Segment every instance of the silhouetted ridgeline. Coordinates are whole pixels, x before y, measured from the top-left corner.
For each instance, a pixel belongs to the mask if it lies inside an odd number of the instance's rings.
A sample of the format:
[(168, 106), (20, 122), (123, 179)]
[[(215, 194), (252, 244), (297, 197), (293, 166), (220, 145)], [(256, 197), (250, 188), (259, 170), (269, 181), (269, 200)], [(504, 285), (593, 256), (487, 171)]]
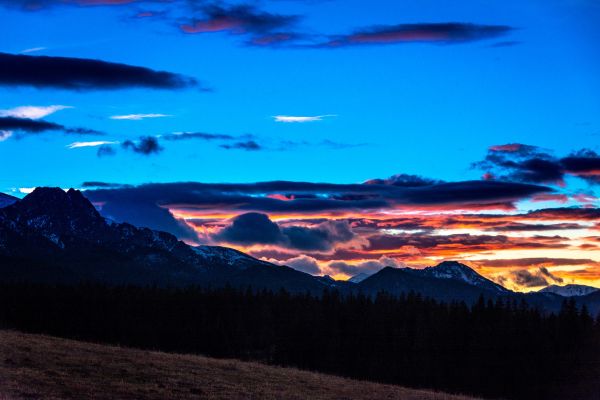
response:
[(442, 303), (411, 294), (394, 297), (381, 294), (373, 298), (357, 295), (340, 296), (335, 292), (326, 292), (321, 297), (264, 291), (257, 293), (226, 288), (213, 290), (195, 288), (175, 289), (94, 286), (90, 285), (63, 286), (7, 284), (0, 286), (0, 327), (143, 348), (261, 361), (376, 381), (479, 395), (492, 398), (533, 399), (593, 399), (600, 393), (600, 320), (594, 320), (585, 309), (578, 310), (573, 300), (565, 303), (560, 314), (542, 314), (524, 304), (480, 301), (470, 308), (463, 303)]

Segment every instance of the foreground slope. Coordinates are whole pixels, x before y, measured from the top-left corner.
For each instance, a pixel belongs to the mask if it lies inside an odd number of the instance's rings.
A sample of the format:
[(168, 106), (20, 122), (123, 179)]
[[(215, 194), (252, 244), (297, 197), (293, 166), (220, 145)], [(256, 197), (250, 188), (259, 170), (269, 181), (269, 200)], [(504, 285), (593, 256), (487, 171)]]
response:
[(38, 335), (25, 334), (12, 331), (0, 331), (0, 399), (28, 399), (33, 398), (56, 399), (198, 399), (349, 399), (455, 400), (469, 400), (470, 398), (347, 379), (288, 368), (280, 368), (232, 360), (220, 360), (197, 356), (160, 353), (92, 344)]

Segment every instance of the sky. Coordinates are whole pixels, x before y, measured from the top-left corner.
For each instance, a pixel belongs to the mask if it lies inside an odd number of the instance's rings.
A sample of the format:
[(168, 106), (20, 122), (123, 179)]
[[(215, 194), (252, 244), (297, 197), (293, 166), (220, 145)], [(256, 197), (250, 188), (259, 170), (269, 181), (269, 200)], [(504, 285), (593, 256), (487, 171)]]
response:
[(81, 189), (106, 217), (169, 231), (190, 244), (224, 245), (313, 274), (343, 279), (387, 266), (420, 268), (448, 259), (464, 261), (484, 275), (512, 289), (530, 291), (552, 284), (581, 283), (600, 287), (600, 73), (600, 3), (592, 0), (498, 1), (293, 0), (233, 1), (189, 0), (0, 0), (0, 158), (5, 173), (0, 176), (0, 191), (20, 198), (39, 185)]

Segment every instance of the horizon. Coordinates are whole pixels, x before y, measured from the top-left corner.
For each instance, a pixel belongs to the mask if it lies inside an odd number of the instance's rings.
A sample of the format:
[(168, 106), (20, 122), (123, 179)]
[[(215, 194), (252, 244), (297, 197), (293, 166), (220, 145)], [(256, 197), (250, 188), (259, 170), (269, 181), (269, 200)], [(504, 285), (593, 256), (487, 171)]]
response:
[(0, 48), (0, 156), (7, 172), (0, 180), (0, 192), (21, 198), (38, 186), (80, 189), (104, 217), (171, 233), (188, 244), (220, 245), (240, 250), (257, 258), (313, 274), (345, 279), (360, 273), (373, 273), (386, 266), (420, 268), (451, 259), (468, 265), (487, 278), (514, 291), (535, 291), (549, 285), (579, 284), (600, 287), (600, 106), (599, 5), (589, 0), (462, 2), (447, 4), (429, 1), (407, 4), (386, 0), (367, 5), (358, 0), (301, 1), (112, 0), (0, 0), (1, 36), (12, 38)]

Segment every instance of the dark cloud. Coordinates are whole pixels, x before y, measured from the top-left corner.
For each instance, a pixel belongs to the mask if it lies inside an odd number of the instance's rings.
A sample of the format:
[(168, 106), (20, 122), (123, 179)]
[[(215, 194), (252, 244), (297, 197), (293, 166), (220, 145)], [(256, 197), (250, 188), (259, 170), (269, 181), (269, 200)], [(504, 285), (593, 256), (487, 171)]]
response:
[(98, 147), (97, 154), (98, 157), (111, 156), (115, 155), (116, 151), (113, 146), (109, 145), (102, 145)]
[(116, 183), (111, 183), (96, 181), (87, 181), (82, 183), (81, 187), (86, 188), (116, 188), (131, 187), (131, 185), (127, 185)]
[(27, 119), (23, 118), (7, 117), (0, 117), (0, 130), (14, 130), (32, 133), (38, 133), (46, 131), (64, 130), (66, 128), (63, 126), (55, 123), (39, 120)]
[(118, 222), (126, 222), (141, 227), (147, 227), (156, 230), (168, 232), (183, 240), (188, 240), (192, 242), (197, 242), (198, 238), (197, 234), (186, 223), (175, 218), (168, 210), (149, 202), (142, 202), (128, 203), (124, 202), (122, 203), (107, 203), (102, 205), (100, 209), (102, 215)]
[(552, 274), (548, 269), (544, 267), (540, 267), (537, 271), (533, 272), (533, 273), (527, 270), (521, 270), (515, 271), (511, 274), (514, 282), (520, 286), (529, 287), (534, 287), (547, 286), (550, 282), (558, 283), (562, 283), (563, 279)]
[[(187, 213), (201, 212), (208, 209), (217, 209), (230, 212), (295, 213), (321, 212), (326, 213), (355, 212), (364, 212), (370, 210), (393, 209), (403, 208), (408, 210), (415, 208), (432, 207), (436, 209), (486, 209), (490, 206), (508, 208), (513, 202), (536, 194), (551, 191), (546, 187), (516, 183), (488, 181), (472, 181), (436, 184), (428, 186), (408, 187), (390, 185), (340, 184), (276, 181), (244, 184), (206, 184), (193, 182), (157, 184), (117, 187), (112, 186), (86, 191), (85, 195), (93, 201), (115, 205), (140, 203), (179, 209)], [(309, 232), (313, 235), (297, 231), (295, 237), (299, 242), (301, 238), (308, 243), (316, 236), (320, 236), (318, 232)], [(151, 225), (153, 221), (147, 221), (147, 225)]]
[(282, 228), (282, 232), (286, 239), (286, 243), (287, 247), (300, 250), (315, 251), (328, 251), (335, 247), (338, 243), (345, 243), (350, 241), (356, 237), (347, 221), (328, 221), (320, 224), (315, 227), (294, 226)]
[(281, 227), (270, 219), (266, 214), (252, 212), (243, 214), (233, 218), (231, 224), (222, 229), (216, 234), (212, 236), (213, 240), (236, 244), (250, 245), (255, 244), (276, 244), (282, 247), (298, 250), (315, 251), (327, 251), (332, 249), (336, 244), (349, 242), (355, 235), (346, 221), (327, 221), (313, 227), (299, 226), (293, 226)]
[(390, 177), (386, 179), (372, 179), (365, 182), (365, 184), (371, 184), (388, 185), (406, 187), (413, 187), (428, 186), (443, 183), (443, 181), (435, 180), (414, 175), (404, 174), (398, 174)]
[(122, 143), (122, 147), (133, 151), (136, 153), (144, 155), (149, 155), (156, 154), (160, 153), (163, 149), (160, 145), (156, 137), (147, 136), (143, 136), (136, 142), (129, 140)]
[[(539, 193), (551, 192), (551, 189), (541, 186), (507, 182), (485, 181), (468, 181), (438, 184), (424, 187), (401, 187), (389, 185), (339, 184), (280, 181), (243, 184), (206, 184), (193, 182), (140, 185), (132, 188), (94, 191), (93, 196), (115, 202), (124, 197), (130, 198), (149, 199), (165, 204), (188, 205), (192, 210), (195, 206), (203, 208), (219, 205), (220, 209), (271, 212), (310, 211), (363, 210), (402, 206), (411, 207), (434, 206), (438, 207), (465, 208), (508, 203), (526, 198)], [(284, 195), (286, 199), (280, 199), (277, 195)]]
[(234, 136), (223, 134), (215, 134), (200, 132), (180, 132), (182, 133), (177, 133), (160, 136), (162, 140), (172, 141), (191, 140), (196, 139), (209, 141), (216, 140), (234, 140), (235, 138)]
[(147, 68), (98, 60), (63, 57), (35, 56), (0, 53), (0, 85), (11, 86), (31, 86), (39, 88), (55, 88), (75, 90), (115, 89), (140, 87), (159, 89), (179, 89), (200, 85), (196, 79), (173, 73), (162, 71), (157, 71)]
[[(69, 134), (84, 135), (101, 135), (102, 133), (95, 130), (83, 128), (70, 128), (56, 123), (40, 120), (36, 120), (24, 118), (8, 117), (0, 117), (0, 130), (13, 131), (37, 134), (48, 131), (61, 131)], [(2, 67), (0, 64), (0, 71)]]
[(275, 244), (285, 241), (280, 228), (276, 223), (272, 222), (266, 214), (258, 213), (246, 213), (233, 218), (231, 224), (220, 231), (214, 238), (219, 241), (223, 241), (229, 243), (246, 245), (255, 244)]
[(568, 156), (561, 159), (560, 161), (566, 173), (574, 175), (586, 180), (590, 183), (596, 184), (600, 184), (600, 155), (593, 151), (588, 149), (583, 149)]
[(238, 142), (231, 144), (226, 144), (220, 145), (221, 148), (228, 149), (228, 150), (235, 149), (239, 149), (249, 151), (256, 151), (261, 150), (264, 148), (262, 146), (253, 140), (249, 140), (249, 141)]
[(501, 25), (481, 25), (469, 23), (452, 23), (429, 23), (386, 25), (382, 25), (358, 30), (350, 34), (333, 36), (326, 41), (317, 45), (319, 47), (335, 48), (353, 46), (398, 44), (407, 43), (424, 43), (455, 44), (502, 37), (511, 31), (512, 27)]
[(484, 160), (473, 164), (474, 168), (485, 170), (487, 179), (495, 179), (522, 182), (542, 183), (551, 184), (563, 184), (564, 173), (556, 158), (537, 147), (516, 143), (511, 144), (494, 146), (491, 146)]
[(234, 34), (251, 34), (257, 36), (250, 41), (256, 41), (257, 44), (264, 43), (274, 44), (283, 40), (285, 33), (275, 32), (279, 29), (288, 28), (295, 24), (299, 20), (299, 16), (274, 14), (260, 10), (251, 5), (243, 4), (228, 6), (213, 4), (200, 9), (200, 17), (180, 26), (181, 30), (186, 33), (191, 34), (215, 32), (228, 32)]
[(506, 180), (520, 182), (552, 184), (564, 185), (564, 179), (566, 175), (576, 176), (585, 180), (591, 184), (600, 184), (600, 156), (592, 150), (586, 149), (580, 150), (566, 157), (560, 158), (554, 156), (538, 147), (516, 143), (490, 147), (485, 159), (472, 165), (475, 168), (486, 171), (485, 177), (489, 179)]

